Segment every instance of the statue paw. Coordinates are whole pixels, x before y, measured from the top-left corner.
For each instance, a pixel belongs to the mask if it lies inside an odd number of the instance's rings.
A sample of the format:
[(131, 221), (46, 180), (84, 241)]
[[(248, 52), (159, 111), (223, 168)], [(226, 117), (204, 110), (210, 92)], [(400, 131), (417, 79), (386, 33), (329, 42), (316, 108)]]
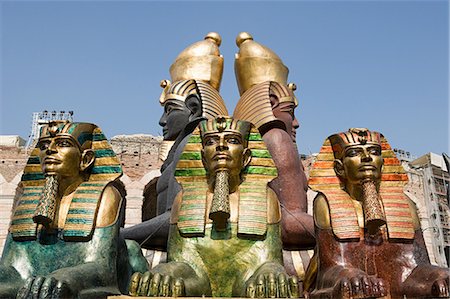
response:
[(343, 277), (335, 286), (333, 292), (333, 297), (344, 298), (372, 298), (383, 297), (387, 295), (387, 292), (385, 284), (382, 279), (376, 278), (378, 277), (363, 274), (353, 277), (349, 278)]
[(179, 278), (175, 278), (169, 275), (163, 275), (159, 273), (153, 273), (149, 271), (143, 274), (138, 272), (134, 273), (131, 278), (129, 286), (129, 295), (134, 296), (141, 296), (164, 297), (174, 297), (185, 296), (185, 288), (183, 279)]
[(290, 277), (284, 273), (274, 274), (276, 273), (269, 273), (267, 274), (259, 274), (256, 278), (252, 278), (247, 282), (246, 293), (246, 297), (251, 298), (298, 298), (300, 295), (299, 283), (297, 277), (294, 276)]
[(18, 292), (16, 297), (17, 299), (34, 298), (40, 299), (53, 298), (72, 298), (74, 295), (69, 287), (66, 282), (57, 280), (53, 277), (34, 277), (28, 279), (24, 285)]
[(442, 279), (435, 281), (432, 286), (432, 295), (433, 297), (444, 298), (448, 298), (449, 296), (449, 283), (448, 279)]

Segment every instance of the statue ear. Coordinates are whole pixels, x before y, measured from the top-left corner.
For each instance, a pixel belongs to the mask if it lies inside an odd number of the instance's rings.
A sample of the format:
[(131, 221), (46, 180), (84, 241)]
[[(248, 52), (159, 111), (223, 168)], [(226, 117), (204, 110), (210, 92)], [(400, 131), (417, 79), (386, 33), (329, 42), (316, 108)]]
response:
[(341, 160), (337, 159), (335, 159), (334, 162), (334, 170), (338, 177), (345, 178), (345, 172), (343, 164)]
[(243, 154), (243, 168), (244, 168), (250, 163), (251, 159), (251, 150), (247, 148), (245, 148)]
[(80, 164), (80, 169), (82, 172), (92, 166), (95, 160), (95, 154), (93, 150), (89, 149), (83, 151)]
[(276, 96), (272, 95), (270, 95), (270, 100), (271, 108), (273, 109), (279, 105), (279, 100)]
[(185, 103), (186, 106), (191, 112), (190, 120), (197, 118), (202, 116), (202, 107), (200, 99), (197, 94), (194, 94), (190, 95), (186, 98)]

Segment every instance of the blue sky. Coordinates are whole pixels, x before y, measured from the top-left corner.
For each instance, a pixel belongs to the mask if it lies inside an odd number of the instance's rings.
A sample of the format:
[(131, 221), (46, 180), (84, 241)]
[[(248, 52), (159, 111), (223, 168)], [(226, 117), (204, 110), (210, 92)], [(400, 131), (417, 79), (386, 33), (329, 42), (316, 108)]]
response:
[(162, 133), (158, 123), (162, 110), (158, 103), (160, 79), (169, 79), (169, 67), (181, 50), (204, 37), (208, 31), (218, 31), (222, 37), (221, 53), (226, 61), (221, 92), (231, 114), (239, 97), (233, 69), (236, 35), (242, 31), (250, 32), (255, 40), (273, 49), (290, 69), (289, 81), (298, 84), (297, 96), (300, 103), (296, 113), (301, 125), (297, 138), (300, 153), (317, 152), (328, 135), (354, 127), (365, 127), (382, 132), (393, 146), (407, 150), (418, 156), (430, 152), (449, 152), (449, 28), (449, 12), (448, 1), (423, 1), (178, 1), (1, 1), (1, 69), (0, 134), (17, 134), (26, 139), (31, 129), (31, 113), (45, 110), (75, 110), (75, 120), (93, 122), (101, 126), (107, 136), (142, 133), (157, 135)]

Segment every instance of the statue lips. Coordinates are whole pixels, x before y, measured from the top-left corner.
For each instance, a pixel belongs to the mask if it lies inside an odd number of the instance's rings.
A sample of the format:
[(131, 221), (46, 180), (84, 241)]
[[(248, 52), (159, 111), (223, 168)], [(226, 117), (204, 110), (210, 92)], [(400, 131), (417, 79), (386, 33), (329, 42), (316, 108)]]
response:
[(60, 164), (62, 161), (59, 160), (51, 157), (48, 157), (44, 159), (44, 164)]

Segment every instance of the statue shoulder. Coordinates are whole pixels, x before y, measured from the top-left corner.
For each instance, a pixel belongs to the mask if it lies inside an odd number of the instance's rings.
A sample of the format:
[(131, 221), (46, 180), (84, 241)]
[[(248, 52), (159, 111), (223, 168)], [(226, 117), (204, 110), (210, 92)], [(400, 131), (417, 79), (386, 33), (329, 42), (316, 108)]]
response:
[(322, 229), (330, 229), (331, 227), (330, 216), (329, 207), (328, 205), (326, 196), (322, 193), (319, 192), (316, 196), (314, 200), (313, 208), (314, 220), (316, 226)]
[(269, 187), (267, 187), (267, 213), (268, 219), (267, 219), (269, 224), (272, 224), (280, 222), (281, 218), (281, 213), (280, 204), (277, 196), (273, 189)]
[(116, 222), (119, 215), (122, 201), (122, 198), (119, 192), (114, 186), (107, 185), (104, 190), (101, 197), (97, 215), (96, 220), (96, 227), (104, 227), (112, 225)]

